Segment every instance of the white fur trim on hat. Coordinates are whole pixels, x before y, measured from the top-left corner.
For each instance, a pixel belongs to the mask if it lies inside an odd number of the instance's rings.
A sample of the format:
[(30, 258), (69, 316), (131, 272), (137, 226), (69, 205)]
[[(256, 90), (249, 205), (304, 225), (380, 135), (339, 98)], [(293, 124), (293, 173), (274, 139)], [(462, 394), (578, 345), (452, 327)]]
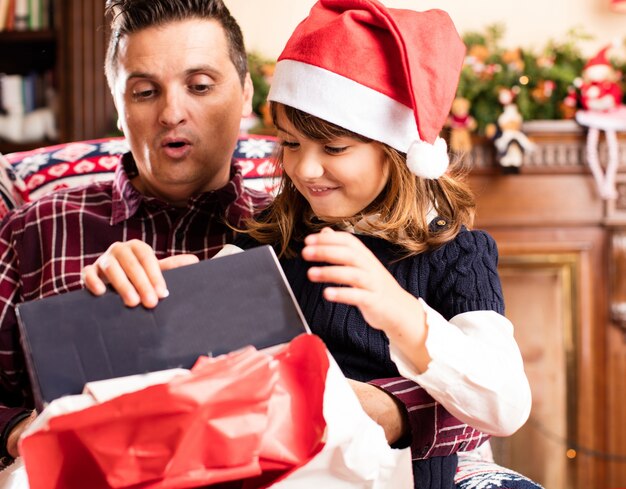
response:
[(293, 60), (286, 59), (277, 62), (271, 85), (268, 100), (281, 103), (303, 111), (361, 135), (386, 144), (405, 154), (413, 141), (419, 140), (414, 113), (412, 109), (380, 92), (365, 86), (353, 80), (316, 66)]
[(407, 156), (407, 164), (410, 171), (421, 178), (430, 179), (436, 179), (442, 176), (445, 172), (449, 164), (449, 159), (447, 149), (447, 145), (444, 139), (438, 136), (433, 145), (426, 142), (417, 140), (413, 142), (408, 151)]

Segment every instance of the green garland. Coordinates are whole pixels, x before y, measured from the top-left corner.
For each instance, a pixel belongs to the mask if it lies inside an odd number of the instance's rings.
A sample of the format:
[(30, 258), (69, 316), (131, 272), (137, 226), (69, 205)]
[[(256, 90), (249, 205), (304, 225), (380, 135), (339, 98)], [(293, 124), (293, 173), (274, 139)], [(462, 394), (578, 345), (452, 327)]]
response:
[(248, 62), (248, 66), (254, 89), (254, 92), (252, 104), (254, 112), (259, 116), (262, 116), (261, 108), (266, 101), (270, 86), (268, 77), (265, 68), (274, 64), (274, 61), (264, 57), (255, 52), (251, 52), (247, 54)]
[[(561, 43), (551, 40), (539, 55), (529, 50), (505, 50), (499, 44), (505, 29), (501, 24), (495, 24), (487, 27), (485, 34), (470, 32), (464, 35), (463, 39), (468, 49), (468, 55), (460, 79), (457, 95), (468, 99), (471, 103), (470, 113), (476, 119), (479, 133), (483, 132), (488, 124), (495, 123), (502, 109), (498, 99), (498, 92), (500, 88), (512, 89), (517, 93), (516, 102), (524, 120), (551, 119), (561, 119), (567, 116), (562, 105), (568, 94), (572, 94), (579, 100), (575, 80), (580, 77), (586, 61), (578, 47), (580, 41), (591, 38), (579, 30), (573, 29), (568, 32), (566, 42)], [(613, 63), (615, 67), (623, 73), (626, 68), (626, 64)], [(474, 53), (480, 53), (483, 59), (475, 57)]]

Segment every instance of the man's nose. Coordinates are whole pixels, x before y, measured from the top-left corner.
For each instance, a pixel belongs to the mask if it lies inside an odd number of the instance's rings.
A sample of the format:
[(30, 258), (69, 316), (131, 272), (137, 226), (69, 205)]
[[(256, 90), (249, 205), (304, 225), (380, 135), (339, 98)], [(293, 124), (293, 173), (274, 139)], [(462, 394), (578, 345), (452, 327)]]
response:
[(184, 95), (175, 90), (165, 91), (161, 101), (161, 107), (159, 115), (159, 123), (167, 127), (175, 127), (186, 121), (186, 99)]

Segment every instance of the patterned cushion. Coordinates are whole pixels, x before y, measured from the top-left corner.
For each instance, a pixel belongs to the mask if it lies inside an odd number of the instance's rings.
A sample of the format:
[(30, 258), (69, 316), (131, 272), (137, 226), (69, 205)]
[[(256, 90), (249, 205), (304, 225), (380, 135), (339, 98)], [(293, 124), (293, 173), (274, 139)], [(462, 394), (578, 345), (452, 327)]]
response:
[(14, 182), (15, 177), (11, 165), (5, 157), (0, 153), (0, 217), (7, 213), (9, 209), (11, 209), (20, 204), (22, 201), (21, 197), (17, 191)]
[[(128, 151), (128, 144), (124, 138), (118, 137), (75, 142), (39, 148), (34, 150), (7, 154), (0, 162), (0, 217), (16, 205), (33, 200), (50, 191), (111, 179), (120, 159), (120, 155)], [(276, 144), (274, 137), (246, 135), (240, 137), (233, 157), (239, 161), (243, 168), (246, 185), (261, 190), (273, 192), (278, 184), (277, 180), (270, 177), (273, 171), (271, 157)]]
[(542, 489), (542, 486), (513, 470), (500, 466), (492, 461), (482, 460), (474, 455), (472, 452), (459, 453), (459, 461), (455, 481), (456, 489)]

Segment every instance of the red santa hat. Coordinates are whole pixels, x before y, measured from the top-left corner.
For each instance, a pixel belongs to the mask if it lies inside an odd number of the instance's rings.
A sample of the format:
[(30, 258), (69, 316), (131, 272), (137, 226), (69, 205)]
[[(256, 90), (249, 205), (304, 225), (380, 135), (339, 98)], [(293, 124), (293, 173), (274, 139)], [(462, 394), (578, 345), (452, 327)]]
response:
[(583, 69), (585, 70), (594, 66), (604, 66), (611, 67), (610, 63), (607, 56), (607, 52), (611, 47), (611, 45), (608, 45), (603, 48), (593, 57), (588, 60)]
[(387, 8), (376, 0), (319, 0), (291, 36), (278, 60), (268, 99), (293, 107), (366, 137), (386, 144), (407, 155), (407, 164), (412, 172), (420, 177), (434, 179), (444, 174), (449, 162), (446, 143), (438, 136), (446, 121), (455, 95), (465, 53), (465, 47), (448, 15), (437, 9), (423, 12)]

